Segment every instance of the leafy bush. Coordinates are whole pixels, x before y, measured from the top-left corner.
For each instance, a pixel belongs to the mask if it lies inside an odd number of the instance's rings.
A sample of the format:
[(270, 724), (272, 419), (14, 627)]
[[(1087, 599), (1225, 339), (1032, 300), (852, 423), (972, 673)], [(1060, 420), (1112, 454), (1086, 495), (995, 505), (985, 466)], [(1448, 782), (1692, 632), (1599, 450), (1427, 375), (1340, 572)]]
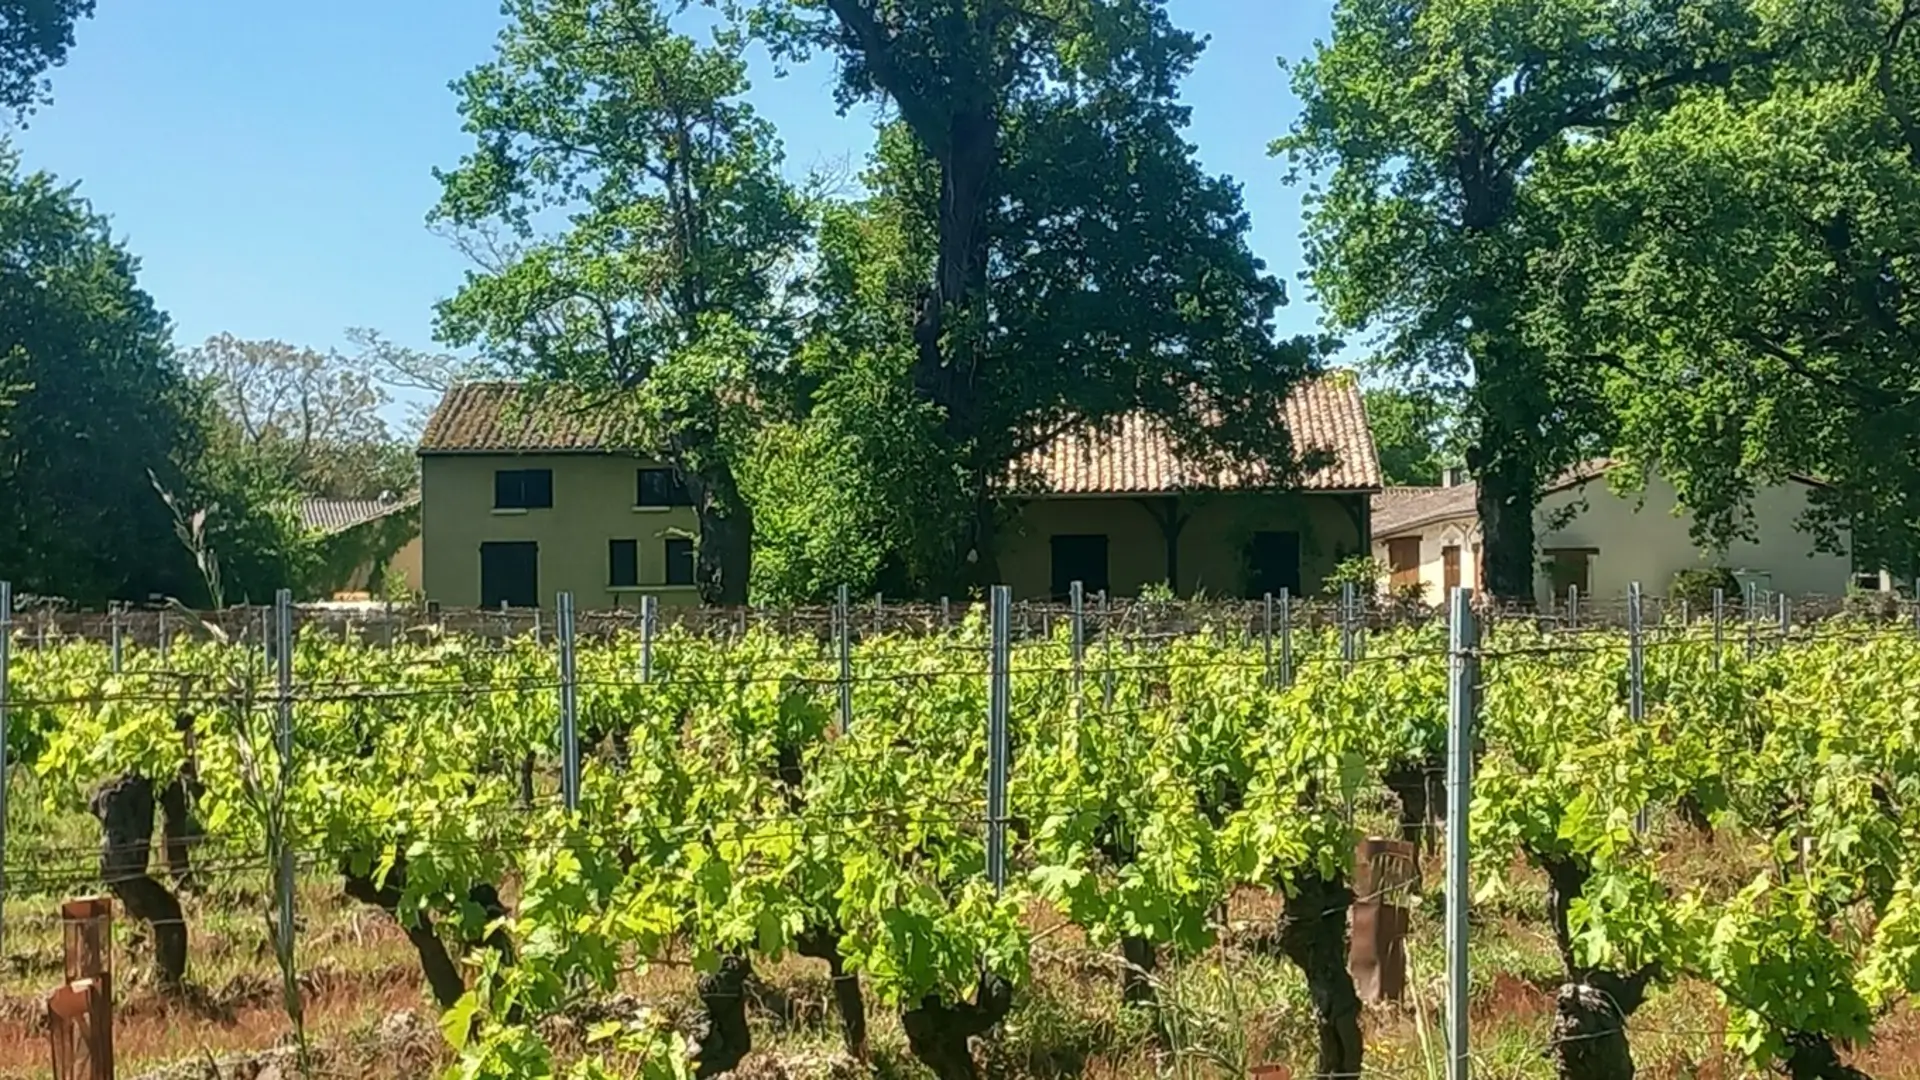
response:
[(1675, 574), (1670, 592), (1670, 599), (1675, 605), (1683, 602), (1697, 608), (1710, 607), (1715, 588), (1722, 590), (1726, 602), (1737, 602), (1742, 595), (1740, 584), (1732, 571), (1724, 567), (1684, 569)]

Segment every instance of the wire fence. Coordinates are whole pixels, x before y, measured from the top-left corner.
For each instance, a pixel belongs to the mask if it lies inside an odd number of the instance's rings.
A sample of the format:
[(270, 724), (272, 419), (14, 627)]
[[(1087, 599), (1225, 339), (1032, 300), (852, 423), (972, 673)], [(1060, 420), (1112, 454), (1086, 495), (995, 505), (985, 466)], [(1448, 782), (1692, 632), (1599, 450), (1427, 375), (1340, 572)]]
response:
[[(144, 650), (139, 673), (169, 689), (86, 690), (54, 695), (6, 692), (6, 653), (0, 650), (0, 738), (8, 711), (120, 702), (183, 707), (193, 703), (274, 714), (290, 761), (301, 751), (297, 717), (311, 705), (510, 695), (552, 695), (558, 702), (558, 761), (546, 761), (543, 781), (558, 767), (560, 793), (532, 794), (515, 803), (461, 808), (474, 818), (472, 835), (433, 841), (451, 855), (510, 857), (525, 850), (531, 824), (556, 809), (577, 809), (582, 797), (579, 691), (778, 684), (838, 691), (843, 720), (853, 687), (981, 679), (989, 684), (987, 799), (897, 799), (807, 815), (760, 813), (641, 823), (640, 828), (681, 841), (719, 830), (798, 842), (891, 829), (978, 829), (989, 836), (988, 872), (997, 886), (1006, 880), (1007, 828), (1015, 815), (1085, 814), (1110, 808), (1111, 800), (1009, 790), (1009, 686), (1016, 680), (1108, 680), (1200, 670), (1236, 670), (1283, 683), (1316, 665), (1337, 664), (1362, 674), (1378, 665), (1444, 663), (1457, 674), (1448, 723), (1454, 733), (1469, 731), (1484, 666), (1523, 656), (1621, 656), (1637, 702), (1649, 651), (1704, 645), (1734, 655), (1785, 645), (1867, 641), (1896, 624), (1920, 631), (1920, 610), (1894, 604), (1715, 596), (1703, 612), (1688, 602), (1666, 603), (1634, 593), (1616, 605), (1571, 598), (1557, 611), (1459, 603), (1448, 613), (1347, 594), (1330, 601), (1272, 597), (1250, 602), (1111, 601), (1077, 591), (1066, 601), (1013, 605), (1003, 591), (985, 609), (985, 639), (956, 632), (974, 613), (957, 605), (851, 604), (792, 611), (642, 608), (632, 612), (453, 612), (424, 609), (343, 615), (326, 609), (243, 608), (208, 614), (169, 609), (72, 612), (44, 606), (17, 609), (9, 638), (13, 646), (36, 649), (83, 641), (110, 647), (115, 668)], [(294, 680), (290, 659), (296, 639), (357, 641), (370, 647), (442, 640), (452, 636), (494, 645), (528, 641), (563, 655), (552, 677), (392, 686), (377, 679)], [(797, 672), (790, 657), (738, 657), (724, 673), (645, 669), (630, 677), (578, 676), (564, 656), (582, 642), (637, 638), (645, 651), (668, 630), (718, 639), (762, 630), (818, 641), (819, 665)], [(0, 783), (0, 899), (108, 890), (167, 872), (163, 866), (116, 871), (130, 856), (165, 859), (167, 839), (123, 845), (6, 841), (4, 783)], [(251, 834), (196, 834), (186, 846), (194, 879), (209, 884), (260, 886), (280, 897), (285, 934), (293, 934), (294, 877), (341, 874), (338, 849), (296, 831), (270, 852)], [(259, 668), (222, 679), (165, 665), (166, 645), (181, 638), (219, 640), (261, 653)], [(866, 670), (851, 661), (850, 645), (894, 634), (934, 640), (940, 662), (926, 670)], [(1456, 748), (1447, 765), (1424, 768), (1424, 781), (1437, 779), (1454, 805), (1447, 816), (1449, 865), (1463, 867), (1468, 757)], [(1465, 891), (1449, 887), (1447, 924), (1462, 931), (1448, 946), (1447, 1013), (1466, 1015)], [(1184, 658), (1165, 647), (1197, 634), (1245, 647), (1239, 655)], [(1060, 639), (1071, 642), (1072, 661), (1035, 663), (1011, 651), (1013, 643)], [(635, 822), (588, 821), (583, 828), (606, 844), (632, 838)], [(1172, 780), (1131, 791), (1133, 797), (1191, 798), (1191, 785)], [(1109, 696), (1100, 713), (1116, 723), (1155, 704), (1114, 704)], [(1445, 626), (1452, 639), (1424, 645), (1398, 631)], [(398, 810), (389, 818), (354, 822), (374, 833), (406, 824)], [(1243, 805), (1296, 796), (1277, 792), (1245, 796)], [(1463, 1028), (1453, 1033), (1459, 1055), (1468, 1055)], [(16, 930), (36, 925), (6, 914)]]

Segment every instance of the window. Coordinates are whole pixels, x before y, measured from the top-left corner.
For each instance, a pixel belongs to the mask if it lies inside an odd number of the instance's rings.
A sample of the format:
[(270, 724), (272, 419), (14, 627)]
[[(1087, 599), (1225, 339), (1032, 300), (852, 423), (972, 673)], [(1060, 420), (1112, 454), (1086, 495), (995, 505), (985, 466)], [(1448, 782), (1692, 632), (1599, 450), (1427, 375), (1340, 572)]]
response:
[(696, 558), (694, 541), (683, 538), (668, 538), (665, 543), (666, 585), (686, 586), (696, 584)]
[(1546, 559), (1551, 595), (1557, 598), (1566, 598), (1570, 589), (1577, 588), (1579, 596), (1584, 597), (1591, 595), (1591, 557), (1598, 554), (1597, 548), (1565, 548), (1561, 549), (1547, 549), (1542, 552)]
[(1072, 582), (1080, 581), (1085, 595), (1109, 590), (1108, 537), (1103, 534), (1062, 534), (1051, 536), (1051, 584), (1054, 597), (1063, 600), (1070, 596)]
[(1249, 573), (1248, 598), (1259, 598), (1268, 595), (1279, 595), (1283, 589), (1296, 598), (1301, 592), (1300, 567), (1300, 535), (1291, 531), (1258, 531), (1253, 534), (1249, 546)]
[(671, 468), (642, 468), (637, 471), (637, 489), (635, 506), (644, 507), (671, 507), (692, 505), (691, 495)]
[(1420, 585), (1420, 552), (1421, 542), (1418, 537), (1391, 538), (1388, 542), (1388, 560), (1390, 575), (1390, 586), (1395, 589)]
[(512, 607), (527, 608), (538, 607), (538, 546), (533, 541), (485, 542), (480, 545), (481, 605), (487, 608)]
[(552, 485), (552, 471), (548, 469), (524, 469), (520, 470), (496, 470), (495, 475), (495, 509), (518, 509), (551, 508), (553, 504)]
[(639, 584), (638, 541), (631, 539), (614, 539), (609, 541), (608, 555), (609, 563), (609, 587), (631, 587)]
[(1461, 586), (1461, 548), (1457, 545), (1447, 545), (1442, 548), (1443, 578), (1444, 595), (1450, 598), (1453, 589)]

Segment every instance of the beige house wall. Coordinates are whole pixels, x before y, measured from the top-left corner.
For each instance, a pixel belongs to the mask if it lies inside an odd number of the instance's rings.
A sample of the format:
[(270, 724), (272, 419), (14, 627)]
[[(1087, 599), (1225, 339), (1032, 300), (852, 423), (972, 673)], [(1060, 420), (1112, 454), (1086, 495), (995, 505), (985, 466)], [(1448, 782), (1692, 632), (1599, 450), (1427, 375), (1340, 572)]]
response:
[[(1798, 526), (1809, 504), (1810, 487), (1798, 481), (1759, 489), (1751, 502), (1756, 539), (1735, 541), (1723, 552), (1701, 552), (1688, 534), (1691, 516), (1678, 510), (1678, 496), (1672, 486), (1659, 477), (1650, 477), (1642, 495), (1615, 494), (1603, 476), (1543, 497), (1535, 515), (1539, 549), (1588, 547), (1599, 549), (1588, 565), (1593, 595), (1602, 598), (1623, 597), (1636, 580), (1649, 595), (1669, 594), (1676, 572), (1720, 566), (1755, 577), (1762, 590), (1794, 595), (1844, 596), (1852, 575), (1849, 555), (1816, 552), (1813, 537)], [(1545, 527), (1560, 514), (1576, 507), (1575, 516), (1562, 528), (1550, 531)], [(1548, 589), (1543, 574), (1537, 587), (1541, 603)]]
[[(1480, 566), (1475, 547), (1482, 542), (1477, 518), (1467, 516), (1425, 524), (1416, 534), (1420, 545), (1418, 573), (1424, 602), (1437, 604), (1443, 602), (1445, 592), (1444, 549), (1449, 546), (1460, 547), (1460, 585), (1476, 590), (1480, 589)], [(1390, 568), (1390, 550), (1387, 539), (1375, 538), (1371, 554), (1385, 568)], [(1381, 582), (1381, 589), (1388, 588), (1390, 572)]]
[[(1676, 512), (1679, 498), (1671, 485), (1656, 476), (1649, 479), (1643, 494), (1614, 493), (1603, 476), (1544, 496), (1536, 510), (1536, 549), (1542, 553), (1554, 548), (1597, 548), (1589, 563), (1590, 594), (1603, 599), (1623, 598), (1636, 580), (1649, 596), (1667, 596), (1679, 571), (1720, 566), (1755, 579), (1762, 590), (1798, 596), (1841, 596), (1853, 578), (1848, 555), (1816, 552), (1812, 537), (1797, 526), (1808, 505), (1809, 486), (1796, 482), (1760, 489), (1752, 500), (1756, 539), (1733, 542), (1724, 552), (1700, 551), (1689, 536), (1690, 515)], [(1441, 602), (1444, 576), (1441, 549), (1456, 542), (1462, 546), (1461, 584), (1480, 588), (1478, 560), (1472, 557), (1473, 544), (1481, 542), (1477, 518), (1459, 517), (1420, 526), (1420, 579), (1429, 602)], [(1561, 597), (1553, 597), (1546, 573), (1536, 573), (1536, 601), (1547, 606)], [(1389, 560), (1389, 535), (1374, 538), (1373, 554), (1385, 567)], [(1559, 529), (1548, 528), (1561, 514), (1574, 515)]]
[(1063, 534), (1105, 534), (1108, 538), (1109, 583), (1114, 596), (1133, 596), (1168, 579), (1164, 533), (1155, 515), (1173, 505), (1186, 520), (1178, 535), (1178, 581), (1176, 591), (1183, 596), (1244, 597), (1250, 581), (1246, 552), (1255, 531), (1295, 531), (1301, 536), (1301, 577), (1303, 592), (1314, 595), (1340, 559), (1362, 550), (1366, 494), (1281, 493), (1221, 493), (1142, 497), (1103, 496), (1046, 498), (1023, 502), (1001, 533), (999, 567), (1015, 598), (1045, 598), (1051, 593), (1051, 537)]
[[(396, 579), (403, 581), (407, 594), (418, 594), (423, 590), (423, 545), (420, 535), (416, 534), (394, 553), (386, 566), (386, 578), (389, 583)], [(353, 594), (364, 595), (369, 593), (373, 567), (371, 561), (356, 568), (340, 596)]]
[[(544, 454), (428, 453), (421, 456), (421, 577), (427, 599), (451, 607), (476, 606), (480, 599), (480, 544), (491, 541), (532, 541), (538, 544), (538, 594), (542, 607), (550, 607), (558, 592), (571, 591), (578, 609), (597, 610), (637, 606), (641, 594), (655, 594), (662, 604), (691, 604), (699, 602), (695, 586), (665, 586), (665, 541), (671, 536), (695, 537), (698, 525), (692, 508), (636, 508), (637, 471), (654, 463), (634, 455), (602, 453)], [(497, 510), (493, 507), (495, 470), (551, 468), (554, 505), (549, 509)], [(615, 589), (609, 585), (608, 543), (614, 539), (638, 540), (640, 587)]]

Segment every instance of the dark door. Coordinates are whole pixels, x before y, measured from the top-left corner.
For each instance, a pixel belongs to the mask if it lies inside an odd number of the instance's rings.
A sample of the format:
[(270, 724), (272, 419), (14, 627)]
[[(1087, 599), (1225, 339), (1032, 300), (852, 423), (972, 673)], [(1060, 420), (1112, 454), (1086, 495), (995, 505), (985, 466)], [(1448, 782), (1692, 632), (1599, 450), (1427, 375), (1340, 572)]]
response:
[(1269, 594), (1278, 595), (1283, 588), (1293, 597), (1301, 596), (1300, 559), (1300, 537), (1296, 531), (1259, 531), (1254, 533), (1250, 543), (1249, 560), (1250, 568), (1248, 598), (1259, 598)]
[(486, 542), (480, 545), (481, 581), (481, 605), (486, 608), (511, 607), (538, 607), (538, 544), (530, 541)]
[(1062, 534), (1051, 536), (1051, 584), (1053, 597), (1064, 600), (1070, 596), (1072, 582), (1079, 581), (1088, 596), (1110, 589), (1108, 565), (1108, 537), (1103, 534)]

